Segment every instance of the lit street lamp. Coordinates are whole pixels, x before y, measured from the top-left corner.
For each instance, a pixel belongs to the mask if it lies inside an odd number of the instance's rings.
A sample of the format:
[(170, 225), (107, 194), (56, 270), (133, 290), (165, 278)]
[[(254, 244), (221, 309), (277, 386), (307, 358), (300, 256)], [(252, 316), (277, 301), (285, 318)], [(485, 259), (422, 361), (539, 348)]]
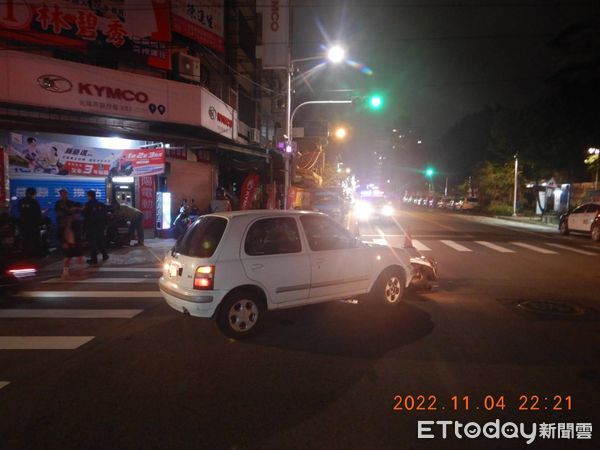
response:
[[(294, 63), (313, 60), (322, 59), (322, 56), (311, 57), (296, 59), (291, 59), (291, 53), (288, 58), (287, 85), (286, 120), (287, 118), (287, 139), (285, 156), (284, 183), (284, 209), (287, 209), (287, 197), (290, 184), (290, 173), (291, 159), (293, 158), (292, 147), (293, 138), (292, 134), (293, 124), (293, 116), (299, 108), (307, 104), (324, 103), (353, 103), (350, 101), (315, 101), (305, 102), (297, 106), (292, 113), (291, 107), (292, 97), (292, 77), (294, 70)], [(341, 47), (337, 45), (330, 47), (327, 53), (328, 60), (335, 64), (342, 62), (345, 57), (345, 50)]]
[(345, 139), (347, 135), (347, 130), (343, 127), (339, 127), (334, 131), (334, 135), (336, 139), (341, 140)]

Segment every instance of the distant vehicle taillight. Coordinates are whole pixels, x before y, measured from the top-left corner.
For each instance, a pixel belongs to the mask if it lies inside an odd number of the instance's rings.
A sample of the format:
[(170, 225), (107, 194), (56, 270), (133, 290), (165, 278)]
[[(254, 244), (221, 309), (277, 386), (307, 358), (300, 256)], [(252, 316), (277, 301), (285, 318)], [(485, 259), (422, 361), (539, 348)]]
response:
[(196, 269), (194, 279), (193, 285), (194, 289), (201, 290), (212, 290), (214, 287), (214, 278), (215, 266), (201, 266)]

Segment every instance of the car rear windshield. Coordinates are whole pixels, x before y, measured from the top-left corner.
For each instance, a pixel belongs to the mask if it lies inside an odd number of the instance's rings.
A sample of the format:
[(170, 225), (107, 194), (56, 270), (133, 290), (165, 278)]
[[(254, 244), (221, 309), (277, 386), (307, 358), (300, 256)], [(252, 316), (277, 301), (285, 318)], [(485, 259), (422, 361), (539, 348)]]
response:
[(197, 221), (192, 224), (183, 237), (179, 240), (175, 246), (174, 251), (183, 255), (195, 257), (206, 258), (211, 257), (214, 253), (222, 237), (227, 225), (227, 220), (221, 217), (209, 216), (202, 216)]

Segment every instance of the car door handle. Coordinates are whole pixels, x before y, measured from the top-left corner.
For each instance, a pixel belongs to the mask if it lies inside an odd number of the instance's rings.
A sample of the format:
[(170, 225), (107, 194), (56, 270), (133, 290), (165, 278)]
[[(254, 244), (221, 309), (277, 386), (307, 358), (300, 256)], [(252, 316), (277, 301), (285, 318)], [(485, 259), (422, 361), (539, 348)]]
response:
[(262, 264), (253, 264), (250, 266), (252, 270), (258, 270), (264, 268), (264, 265)]

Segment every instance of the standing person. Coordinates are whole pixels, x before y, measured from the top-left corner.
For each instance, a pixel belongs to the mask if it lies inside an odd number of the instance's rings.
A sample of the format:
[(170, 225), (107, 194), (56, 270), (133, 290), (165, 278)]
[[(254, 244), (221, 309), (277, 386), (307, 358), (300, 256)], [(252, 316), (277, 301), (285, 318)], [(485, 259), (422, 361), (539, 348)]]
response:
[(70, 273), (71, 260), (74, 256), (78, 258), (79, 263), (83, 263), (83, 252), (81, 235), (81, 231), (78, 225), (79, 219), (79, 209), (74, 209), (72, 214), (67, 216), (63, 223), (63, 235), (61, 240), (61, 244), (64, 254), (62, 278), (65, 279), (69, 279)]
[(72, 209), (79, 205), (68, 198), (68, 192), (65, 188), (59, 189), (60, 199), (54, 204), (54, 209), (56, 214), (57, 228), (57, 235), (59, 243), (62, 243), (64, 236), (65, 226), (66, 222), (73, 213)]
[(135, 231), (137, 239), (137, 246), (144, 246), (144, 233), (143, 224), (144, 216), (143, 212), (133, 207), (126, 204), (120, 204), (115, 201), (115, 212), (130, 222), (129, 229), (129, 241), (133, 240)]
[(42, 218), (41, 208), (36, 198), (37, 190), (29, 186), (26, 190), (26, 196), (18, 202), (19, 222), (19, 226), (21, 233), (24, 255), (28, 257), (40, 255), (41, 248), (40, 233), (40, 226)]
[(106, 248), (104, 235), (106, 222), (106, 205), (96, 199), (96, 192), (90, 189), (87, 193), (88, 201), (85, 206), (83, 212), (85, 233), (87, 238), (90, 257), (86, 262), (91, 265), (98, 264), (97, 255), (101, 251), (103, 262), (109, 258)]

